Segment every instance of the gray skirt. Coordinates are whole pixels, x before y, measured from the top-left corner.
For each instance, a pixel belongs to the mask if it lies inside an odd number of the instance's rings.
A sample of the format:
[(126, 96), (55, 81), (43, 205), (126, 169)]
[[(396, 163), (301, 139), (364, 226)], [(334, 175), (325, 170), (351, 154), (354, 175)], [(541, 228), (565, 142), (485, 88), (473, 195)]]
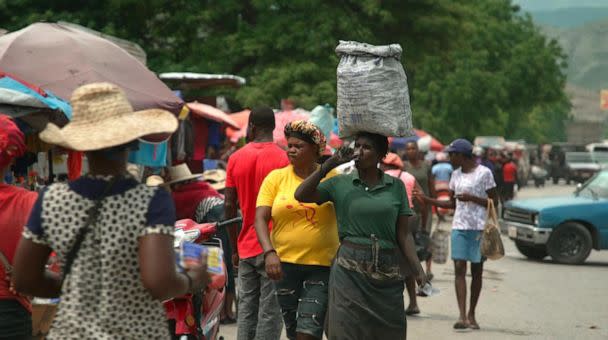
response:
[(331, 269), (328, 314), (328, 340), (388, 339), (404, 339), (406, 335), (406, 324), (403, 292), (404, 288), (403, 277), (399, 267), (401, 263), (400, 255), (394, 250), (380, 250), (375, 262), (370, 246), (362, 246), (343, 243), (340, 248)]

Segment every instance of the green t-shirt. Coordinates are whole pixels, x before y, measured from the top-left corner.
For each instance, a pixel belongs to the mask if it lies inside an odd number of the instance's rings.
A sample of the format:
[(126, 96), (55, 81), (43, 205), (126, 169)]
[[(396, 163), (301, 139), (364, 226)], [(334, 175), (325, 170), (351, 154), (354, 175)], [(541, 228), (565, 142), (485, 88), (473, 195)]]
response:
[(338, 225), (338, 231), (340, 240), (346, 239), (351, 242), (361, 244), (371, 244), (371, 235), (375, 234), (378, 238), (380, 247), (386, 249), (396, 248), (398, 246), (396, 234), (396, 228), (398, 216), (403, 215), (412, 215), (404, 185), (401, 180), (383, 173), (381, 180), (375, 187), (370, 188), (358, 177), (358, 171), (346, 175), (338, 175), (319, 184), (318, 190), (323, 201), (330, 201), (334, 203)]

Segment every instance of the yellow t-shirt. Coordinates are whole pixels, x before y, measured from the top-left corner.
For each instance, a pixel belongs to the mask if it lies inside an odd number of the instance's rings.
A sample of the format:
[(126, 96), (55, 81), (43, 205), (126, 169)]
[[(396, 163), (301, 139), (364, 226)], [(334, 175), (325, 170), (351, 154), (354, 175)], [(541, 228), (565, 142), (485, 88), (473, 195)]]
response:
[[(322, 205), (300, 203), (294, 197), (296, 189), (304, 180), (296, 175), (291, 164), (284, 168), (272, 171), (264, 180), (257, 199), (257, 207), (265, 206), (272, 207), (272, 216), (273, 228), (271, 234), (271, 241), (281, 261), (296, 264), (330, 266), (339, 246), (336, 217), (333, 204), (328, 202)], [(332, 170), (324, 180), (335, 176), (336, 172)]]

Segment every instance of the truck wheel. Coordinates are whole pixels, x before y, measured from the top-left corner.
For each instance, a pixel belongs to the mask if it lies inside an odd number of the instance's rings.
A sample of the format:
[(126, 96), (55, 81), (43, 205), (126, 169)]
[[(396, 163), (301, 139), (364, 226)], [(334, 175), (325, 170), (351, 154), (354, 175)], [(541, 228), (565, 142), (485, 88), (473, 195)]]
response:
[(556, 262), (566, 264), (579, 264), (584, 262), (589, 255), (592, 249), (592, 237), (590, 232), (583, 226), (577, 223), (568, 222), (557, 228), (551, 235), (547, 245), (547, 249), (548, 253)]
[(529, 258), (535, 260), (541, 260), (548, 255), (546, 247), (542, 246), (532, 246), (519, 241), (515, 241), (516, 247), (520, 253)]

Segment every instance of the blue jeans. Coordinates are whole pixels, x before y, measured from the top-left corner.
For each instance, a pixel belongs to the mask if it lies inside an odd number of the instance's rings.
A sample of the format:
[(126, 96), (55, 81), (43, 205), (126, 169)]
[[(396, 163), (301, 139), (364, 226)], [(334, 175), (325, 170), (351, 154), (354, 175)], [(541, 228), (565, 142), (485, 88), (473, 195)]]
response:
[(283, 324), (280, 309), (275, 291), (274, 285), (268, 277), (265, 271), (265, 266), (263, 254), (254, 257), (240, 260), (238, 274), (238, 288), (239, 292), (238, 305), (238, 319), (237, 340), (251, 340), (255, 339), (264, 340), (279, 340)]

